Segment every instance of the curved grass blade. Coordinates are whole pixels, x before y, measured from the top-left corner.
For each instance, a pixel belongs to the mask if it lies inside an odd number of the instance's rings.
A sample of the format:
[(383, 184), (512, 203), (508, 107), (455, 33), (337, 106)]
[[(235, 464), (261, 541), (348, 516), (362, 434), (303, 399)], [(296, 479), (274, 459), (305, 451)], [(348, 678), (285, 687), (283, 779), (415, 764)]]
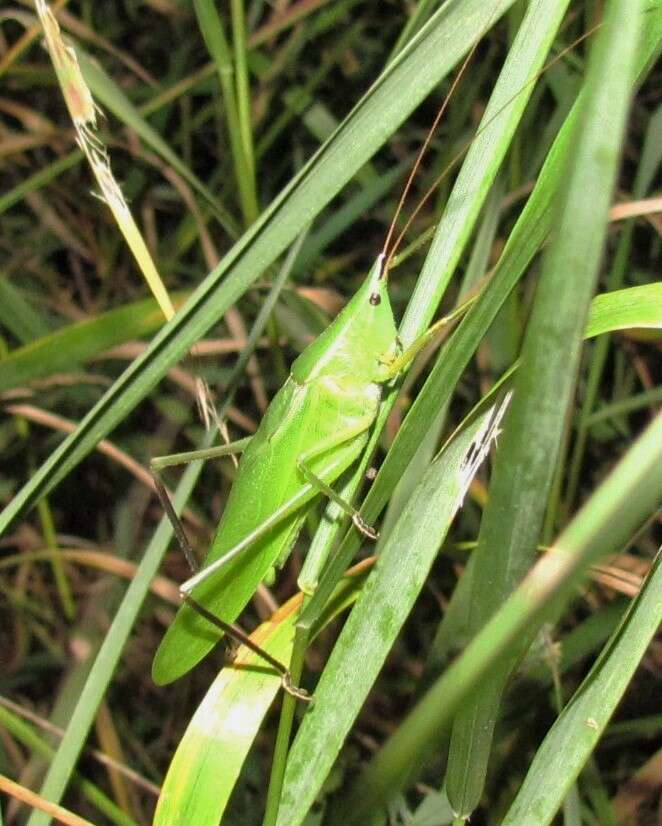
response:
[(502, 822), (502, 826), (516, 826), (526, 821), (527, 813), (536, 812), (536, 825), (545, 826), (550, 823), (561, 806), (567, 793), (592, 753), (642, 659), (662, 620), (662, 552), (659, 553), (640, 592), (632, 603), (624, 619), (587, 676), (548, 733), (536, 754), (521, 788)]
[[(145, 397), (164, 374), (248, 288), (372, 155), (470, 47), (486, 25), (512, 4), (513, 0), (500, 0), (488, 10), (482, 0), (454, 0), (441, 8), (381, 76), (324, 145), (207, 277), (178, 314), (159, 332), (146, 352), (129, 367), (81, 422), (76, 432), (66, 439), (32, 477), (0, 515), (0, 533), (54, 486)], [(91, 78), (85, 78), (93, 89)]]
[[(586, 315), (596, 284), (629, 102), (633, 87), (640, 12), (638, 3), (611, 2), (592, 48), (585, 84), (586, 91), (575, 132), (573, 151), (564, 167), (564, 186), (556, 205), (555, 213), (558, 226), (546, 254), (514, 388), (514, 401), (505, 421), (503, 438), (474, 556), (468, 631), (475, 633), (494, 615), (534, 561), (568, 410), (572, 404)], [(453, 727), (445, 789), (458, 816), (468, 817), (480, 802), (502, 690), (516, 659), (503, 661), (459, 714)], [(518, 653), (523, 654), (533, 638), (524, 634)]]
[(658, 508), (662, 492), (662, 417), (661, 413), (632, 446), (607, 478), (559, 536), (553, 547), (535, 566), (517, 589), (473, 640), (461, 656), (438, 679), (345, 795), (336, 817), (328, 819), (331, 825), (353, 826), (364, 822), (411, 782), (427, 758), (436, 751), (440, 738), (448, 732), (454, 713), (498, 663), (521, 647), (520, 637), (534, 635), (547, 622), (555, 621), (575, 596), (591, 565), (623, 547)]
[(277, 826), (293, 826), (300, 823), (315, 799), (392, 646), (424, 584), (438, 550), (473, 478), (496, 435), (501, 414), (491, 410), (460, 434), (429, 467), (379, 553), (378, 561), (342, 631), (316, 689), (312, 707), (306, 715), (289, 754)]
[(662, 328), (662, 282), (627, 288), (598, 295), (592, 300), (585, 332), (586, 338), (617, 330), (643, 328)]

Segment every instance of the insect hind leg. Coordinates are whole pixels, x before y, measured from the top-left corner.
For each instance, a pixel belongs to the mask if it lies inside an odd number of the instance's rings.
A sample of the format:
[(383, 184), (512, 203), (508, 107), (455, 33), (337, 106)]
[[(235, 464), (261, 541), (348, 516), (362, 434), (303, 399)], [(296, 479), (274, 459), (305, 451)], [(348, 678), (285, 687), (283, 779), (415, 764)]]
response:
[[(220, 630), (228, 636), (248, 648), (270, 665), (280, 674), (283, 689), (293, 697), (307, 702), (311, 701), (311, 696), (301, 687), (294, 685), (290, 672), (287, 666), (253, 641), (243, 630), (236, 625), (226, 622), (207, 609), (186, 591), (180, 588), (180, 596), (189, 606), (212, 625)], [(153, 477), (157, 493), (177, 539), (190, 567), (194, 573), (199, 569), (193, 550), (187, 535), (165, 487), (155, 471)]]

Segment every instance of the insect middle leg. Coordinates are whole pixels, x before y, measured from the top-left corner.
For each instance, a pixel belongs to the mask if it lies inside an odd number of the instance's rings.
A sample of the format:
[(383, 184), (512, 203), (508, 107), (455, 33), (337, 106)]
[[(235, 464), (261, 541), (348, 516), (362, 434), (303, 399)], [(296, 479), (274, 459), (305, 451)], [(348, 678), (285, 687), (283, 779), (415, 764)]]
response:
[(245, 450), (252, 438), (251, 436), (226, 444), (200, 450), (185, 452), (152, 458), (150, 462), (150, 467), (153, 472), (157, 472), (166, 467), (190, 463), (194, 461), (203, 460), (241, 453)]
[[(332, 480), (336, 479), (347, 464), (343, 465), (344, 457), (340, 455), (315, 474), (311, 474), (314, 481), (307, 479), (300, 489), (248, 534), (221, 557), (200, 571), (180, 586), (180, 591), (189, 595), (198, 585), (223, 568), (232, 560), (269, 532), (275, 526), (283, 520), (300, 510), (311, 498), (311, 494), (331, 490), (333, 500), (340, 500), (352, 516), (359, 516), (353, 508), (342, 500), (330, 487), (323, 477)], [(374, 420), (371, 416), (357, 418), (353, 424), (325, 439), (321, 440), (315, 448), (297, 459), (306, 459), (339, 448), (365, 433)], [(360, 520), (361, 529), (365, 529), (371, 537), (375, 532)], [(357, 444), (357, 455), (361, 448)]]
[(308, 483), (315, 487), (329, 499), (336, 503), (346, 514), (350, 516), (354, 525), (363, 535), (375, 542), (379, 537), (379, 532), (373, 527), (367, 524), (356, 509), (348, 502), (344, 499), (328, 484), (321, 478), (309, 467), (308, 462), (321, 451), (316, 450), (314, 453), (309, 452), (297, 458), (297, 467)]
[(198, 571), (199, 567), (190, 543), (187, 537), (180, 519), (175, 511), (164, 483), (159, 472), (164, 468), (177, 465), (188, 464), (195, 461), (221, 457), (242, 452), (247, 446), (252, 437), (247, 437), (230, 443), (209, 448), (152, 458), (150, 462), (150, 471), (157, 494), (172, 526), (176, 537), (189, 566), (194, 573)]

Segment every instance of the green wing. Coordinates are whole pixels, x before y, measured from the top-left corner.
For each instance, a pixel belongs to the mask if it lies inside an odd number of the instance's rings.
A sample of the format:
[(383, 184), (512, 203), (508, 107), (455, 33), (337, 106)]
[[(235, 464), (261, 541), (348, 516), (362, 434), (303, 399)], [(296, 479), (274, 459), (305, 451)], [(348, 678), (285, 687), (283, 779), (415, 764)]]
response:
[[(300, 384), (290, 377), (273, 400), (256, 434), (244, 454), (214, 541), (205, 561), (205, 567), (220, 558), (260, 525), (305, 485), (297, 466), (297, 457), (310, 452), (337, 434), (340, 441), (344, 432), (354, 434), (329, 451), (320, 453), (311, 462), (312, 469), (331, 484), (356, 460), (367, 440), (367, 428), (376, 412), (378, 401), (372, 384), (369, 392), (344, 396), (320, 381)], [(272, 566), (284, 557), (295, 541), (308, 511), (319, 494), (311, 488), (296, 511), (282, 520), (219, 571), (194, 589), (193, 597), (225, 622), (234, 622)], [(167, 683), (186, 673), (218, 642), (221, 632), (184, 603), (166, 633), (156, 654), (152, 670), (154, 680), (159, 684)], [(367, 423), (365, 430), (356, 435), (357, 422)]]

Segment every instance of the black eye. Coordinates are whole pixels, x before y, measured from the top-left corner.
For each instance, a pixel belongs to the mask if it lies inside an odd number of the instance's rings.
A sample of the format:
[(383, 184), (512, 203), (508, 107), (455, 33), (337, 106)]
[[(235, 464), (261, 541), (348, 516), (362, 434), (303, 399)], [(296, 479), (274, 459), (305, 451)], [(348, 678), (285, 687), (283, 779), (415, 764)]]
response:
[(381, 296), (377, 293), (372, 293), (369, 299), (369, 303), (374, 306), (380, 305), (381, 301)]

